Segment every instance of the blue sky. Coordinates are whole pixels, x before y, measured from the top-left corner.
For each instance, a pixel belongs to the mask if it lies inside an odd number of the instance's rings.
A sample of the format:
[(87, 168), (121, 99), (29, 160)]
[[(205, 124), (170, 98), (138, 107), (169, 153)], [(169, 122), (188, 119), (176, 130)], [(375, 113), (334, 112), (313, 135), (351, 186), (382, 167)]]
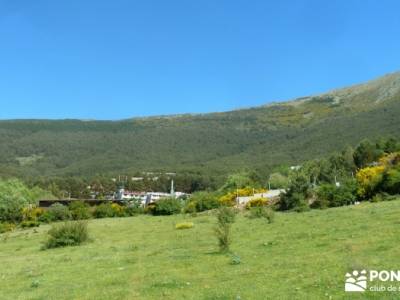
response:
[(264, 104), (273, 101), (295, 98), (365, 81), (400, 69), (400, 1), (341, 0), (323, 1), (294, 0), (290, 1), (195, 0), (141, 0), (87, 0), (49, 1), (37, 0), (0, 0), (0, 119), (21, 118), (66, 118), (117, 119), (151, 115), (221, 111)]

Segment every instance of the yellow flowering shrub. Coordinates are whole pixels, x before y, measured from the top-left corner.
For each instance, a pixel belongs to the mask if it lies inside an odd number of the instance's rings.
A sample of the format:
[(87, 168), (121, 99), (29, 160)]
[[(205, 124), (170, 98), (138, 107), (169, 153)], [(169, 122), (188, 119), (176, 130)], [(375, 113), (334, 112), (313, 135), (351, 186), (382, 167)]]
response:
[(265, 193), (268, 191), (265, 189), (255, 189), (251, 187), (246, 187), (244, 188), (232, 191), (226, 194), (219, 198), (220, 203), (223, 205), (230, 206), (234, 206), (236, 203), (236, 197), (242, 197), (251, 196), (254, 194), (261, 193)]
[(125, 211), (125, 207), (122, 206), (116, 203), (112, 203), (111, 206), (111, 207), (113, 210), (116, 216), (120, 216), (123, 215), (124, 211)]
[(42, 214), (43, 216), (44, 211), (42, 208), (36, 207), (26, 207), (22, 209), (23, 220), (26, 221), (36, 221)]
[(246, 205), (246, 209), (250, 209), (252, 207), (259, 207), (266, 206), (268, 203), (268, 199), (264, 198), (257, 198), (250, 200)]
[(385, 165), (377, 165), (379, 166), (368, 167), (361, 169), (357, 172), (356, 177), (358, 184), (358, 189), (357, 191), (358, 195), (364, 198), (367, 198), (372, 196), (375, 189), (382, 180), (383, 179), (383, 175), (385, 171)]

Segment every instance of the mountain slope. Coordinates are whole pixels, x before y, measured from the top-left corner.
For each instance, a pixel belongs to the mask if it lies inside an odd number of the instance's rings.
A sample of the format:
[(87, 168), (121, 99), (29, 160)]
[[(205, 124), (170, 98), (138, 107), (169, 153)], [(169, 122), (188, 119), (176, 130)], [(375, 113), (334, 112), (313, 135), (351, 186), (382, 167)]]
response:
[(52, 121), (46, 120), (18, 120), (0, 121), (0, 174), (21, 176), (84, 175), (92, 175), (98, 173), (111, 173), (116, 174), (146, 171), (197, 171), (210, 174), (223, 174), (245, 168), (256, 169), (266, 172), (275, 166), (282, 164), (293, 164), (306, 159), (326, 155), (347, 145), (354, 145), (366, 137), (373, 139), (390, 135), (399, 136), (400, 117), (400, 73), (393, 73), (367, 83), (347, 88), (336, 90), (320, 95), (301, 98), (288, 102), (273, 104), (255, 108), (219, 113), (142, 118), (115, 122), (109, 121), (91, 121), (69, 120)]

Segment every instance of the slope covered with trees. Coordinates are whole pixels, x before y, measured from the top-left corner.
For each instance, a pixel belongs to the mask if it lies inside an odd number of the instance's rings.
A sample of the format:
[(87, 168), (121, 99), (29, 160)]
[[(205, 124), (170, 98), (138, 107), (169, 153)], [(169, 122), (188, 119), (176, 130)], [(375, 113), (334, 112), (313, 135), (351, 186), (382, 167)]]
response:
[(141, 118), (120, 121), (42, 120), (14, 120), (0, 121), (0, 175), (5, 176), (31, 177), (46, 176), (92, 176), (96, 174), (133, 174), (153, 171), (204, 174), (215, 176), (219, 176), (245, 169), (254, 170), (261, 174), (267, 174), (279, 166), (296, 164), (302, 161), (325, 156), (348, 145), (353, 146), (365, 138), (373, 140), (387, 136), (399, 136), (400, 120), (400, 73), (394, 73), (364, 84), (331, 92), (323, 95), (301, 98), (290, 102), (278, 103), (260, 107), (221, 113)]

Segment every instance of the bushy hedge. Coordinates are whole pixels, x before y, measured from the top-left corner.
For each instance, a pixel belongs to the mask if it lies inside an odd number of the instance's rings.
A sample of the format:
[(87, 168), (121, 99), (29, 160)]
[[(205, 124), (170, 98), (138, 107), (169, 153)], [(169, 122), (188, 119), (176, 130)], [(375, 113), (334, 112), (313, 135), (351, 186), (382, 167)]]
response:
[(72, 217), (71, 213), (68, 207), (60, 203), (56, 203), (52, 205), (39, 217), (39, 221), (46, 223), (57, 221), (63, 221), (70, 220)]
[(154, 215), (171, 215), (180, 213), (182, 209), (182, 205), (181, 200), (174, 198), (166, 198), (158, 200), (154, 205), (154, 209), (153, 207), (152, 212)]
[(320, 186), (317, 190), (317, 199), (312, 205), (312, 207), (317, 208), (337, 207), (351, 204), (356, 201), (356, 186), (354, 182), (347, 182), (349, 183), (344, 183), (339, 186), (332, 184), (324, 184)]
[(70, 212), (73, 220), (83, 220), (90, 219), (92, 216), (90, 210), (89, 205), (81, 201), (75, 201), (71, 203), (70, 202), (69, 207)]
[(48, 240), (44, 243), (43, 249), (56, 248), (58, 247), (73, 246), (79, 245), (89, 239), (87, 224), (85, 221), (75, 221), (71, 222), (65, 222), (67, 223), (53, 225), (53, 227), (49, 230), (48, 234), (49, 236)]
[(194, 194), (193, 194), (185, 207), (185, 212), (190, 213), (200, 212), (217, 208), (220, 206), (220, 201), (219, 203), (218, 198), (215, 194), (216, 193), (204, 192), (198, 192)]
[(116, 216), (116, 212), (111, 203), (103, 203), (97, 206), (96, 206), (93, 212), (93, 216), (96, 218), (105, 218), (114, 217)]

